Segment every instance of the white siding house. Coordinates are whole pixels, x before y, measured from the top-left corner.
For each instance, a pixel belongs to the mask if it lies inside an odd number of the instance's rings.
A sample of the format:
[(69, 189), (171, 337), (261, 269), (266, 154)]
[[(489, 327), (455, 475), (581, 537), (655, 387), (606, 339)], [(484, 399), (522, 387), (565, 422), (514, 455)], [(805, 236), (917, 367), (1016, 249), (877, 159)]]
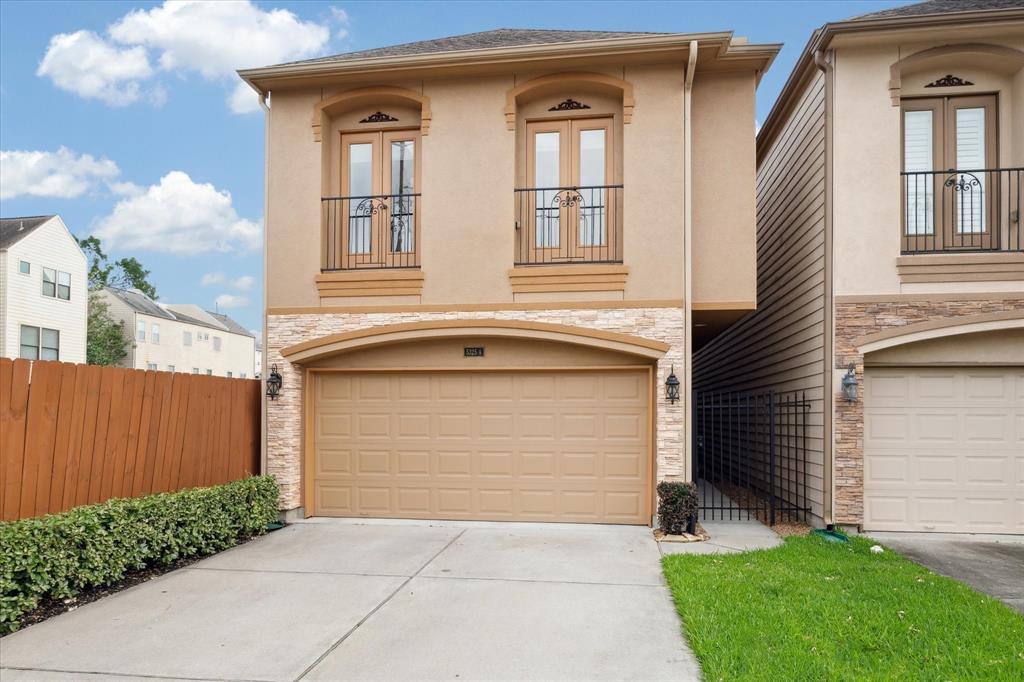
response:
[(103, 290), (111, 316), (124, 322), (125, 331), (134, 342), (122, 365), (138, 369), (192, 373), (238, 378), (252, 378), (256, 377), (255, 360), (255, 337), (227, 315), (206, 311), (196, 305), (158, 303), (137, 290), (124, 290), (110, 287)]
[(0, 219), (0, 357), (41, 359), (80, 363), (86, 362), (87, 310), (88, 306), (87, 261), (76, 240), (58, 215)]

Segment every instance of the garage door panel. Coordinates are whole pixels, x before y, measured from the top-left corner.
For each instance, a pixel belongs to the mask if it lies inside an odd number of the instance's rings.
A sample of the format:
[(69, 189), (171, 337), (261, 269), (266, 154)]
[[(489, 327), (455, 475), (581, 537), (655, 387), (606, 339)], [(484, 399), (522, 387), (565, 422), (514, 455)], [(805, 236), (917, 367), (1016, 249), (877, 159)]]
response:
[(1016, 368), (868, 368), (865, 381), (865, 460), (864, 464), (865, 528), (869, 530), (923, 530), (927, 531), (1015, 533), (1024, 532), (1024, 448), (1020, 448), (1024, 406), (1019, 386), (1024, 375)]
[[(326, 400), (313, 405), (315, 426), (312, 514), (324, 515), (467, 519), (647, 523), (650, 513), (649, 410), (646, 371), (588, 372), (423, 374), (408, 392), (400, 376), (386, 374), (318, 374), (314, 395), (350, 395), (354, 398)], [(335, 428), (328, 436), (322, 424), (340, 423), (339, 415), (356, 425), (354, 429)], [(343, 379), (344, 391), (327, 390), (323, 385)], [(396, 400), (362, 399), (366, 395), (394, 395)], [(367, 376), (372, 387), (365, 392), (359, 384)]]

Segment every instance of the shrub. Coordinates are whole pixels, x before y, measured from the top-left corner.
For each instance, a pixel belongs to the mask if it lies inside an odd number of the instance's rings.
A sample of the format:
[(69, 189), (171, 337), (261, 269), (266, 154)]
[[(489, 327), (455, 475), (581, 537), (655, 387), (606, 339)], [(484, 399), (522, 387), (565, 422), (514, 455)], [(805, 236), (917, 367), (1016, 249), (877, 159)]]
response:
[(656, 488), (659, 498), (658, 510), (659, 524), (660, 529), (668, 534), (680, 534), (686, 531), (689, 520), (696, 518), (698, 507), (697, 487), (694, 483), (675, 481), (661, 481)]
[(170, 564), (180, 559), (206, 555), (231, 547), (243, 539), (262, 533), (268, 523), (277, 519), (278, 486), (272, 476), (258, 476), (206, 488), (198, 488), (129, 499), (114, 499), (98, 504), (78, 507), (59, 514), (0, 523), (0, 635), (17, 630), (19, 617), (35, 608), (43, 597), (66, 599), (86, 589), (116, 583), (130, 571)]

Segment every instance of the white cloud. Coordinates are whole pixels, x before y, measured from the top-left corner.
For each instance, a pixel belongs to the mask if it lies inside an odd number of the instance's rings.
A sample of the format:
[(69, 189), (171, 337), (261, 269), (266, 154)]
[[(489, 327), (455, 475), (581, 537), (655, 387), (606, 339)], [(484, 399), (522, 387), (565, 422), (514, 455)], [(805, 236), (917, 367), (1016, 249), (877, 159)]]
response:
[(201, 286), (209, 286), (217, 284), (222, 284), (225, 280), (225, 275), (221, 272), (214, 272), (212, 273), (207, 273), (202, 276), (200, 282)]
[[(114, 105), (125, 105), (142, 97), (140, 82), (156, 75), (146, 50), (152, 50), (160, 71), (179, 74), (197, 73), (207, 80), (235, 83), (237, 69), (265, 65), (316, 56), (323, 53), (331, 36), (329, 26), (302, 20), (287, 9), (263, 10), (248, 0), (223, 0), (215, 2), (196, 0), (166, 0), (162, 5), (149, 9), (134, 9), (106, 28), (110, 41), (90, 31), (55, 35), (37, 73), (49, 77), (60, 87), (86, 97), (97, 98)], [(228, 98), (228, 106), (236, 113), (259, 111), (257, 98), (251, 89), (242, 84), (234, 87)], [(148, 100), (159, 106), (167, 97), (164, 86), (156, 84), (145, 93)], [(348, 23), (347, 14), (333, 12), (331, 21)]]
[(249, 301), (247, 297), (225, 293), (218, 296), (215, 300), (218, 309), (226, 309), (243, 307), (249, 304)]
[(339, 40), (344, 40), (348, 38), (350, 25), (350, 18), (347, 12), (341, 8), (330, 6), (331, 16), (331, 20), (339, 26), (335, 32), (335, 38)]
[(57, 87), (85, 98), (97, 99), (114, 106), (123, 106), (138, 100), (142, 94), (140, 82), (154, 74), (144, 47), (119, 48), (90, 31), (81, 30), (70, 34), (58, 34), (52, 37), (47, 50), (37, 70), (37, 75), (48, 77)]
[(248, 275), (244, 275), (237, 278), (232, 282), (232, 286), (236, 289), (242, 291), (247, 291), (251, 289), (255, 281), (254, 277)]
[(260, 110), (259, 97), (255, 91), (245, 82), (240, 82), (235, 86), (227, 100), (228, 105), (232, 112), (238, 114), (252, 113)]
[(7, 199), (19, 196), (32, 196), (58, 198), (75, 198), (96, 187), (98, 183), (111, 180), (121, 173), (115, 162), (105, 158), (97, 159), (88, 154), (78, 155), (63, 146), (55, 152), (43, 151), (0, 151), (0, 198)]
[(171, 171), (161, 178), (160, 182), (133, 196), (129, 196), (117, 202), (111, 214), (99, 220), (94, 233), (113, 248), (166, 252), (185, 255), (216, 251), (220, 252), (245, 251), (257, 248), (261, 245), (261, 228), (259, 224), (240, 217), (233, 206), (230, 192), (219, 190), (210, 183), (196, 183), (183, 171)]

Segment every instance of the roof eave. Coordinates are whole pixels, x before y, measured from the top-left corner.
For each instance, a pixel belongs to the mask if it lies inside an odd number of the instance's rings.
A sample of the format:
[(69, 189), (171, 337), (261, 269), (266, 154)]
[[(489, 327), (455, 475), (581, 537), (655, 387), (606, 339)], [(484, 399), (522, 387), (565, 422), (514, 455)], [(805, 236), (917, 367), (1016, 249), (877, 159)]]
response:
[(766, 71), (781, 48), (781, 44), (733, 44), (731, 32), (683, 33), (654, 36), (637, 36), (534, 45), (381, 57), (310, 63), (286, 64), (274, 66), (239, 70), (238, 75), (258, 92), (264, 92), (276, 80), (335, 77), (373, 72), (444, 68), (475, 65), (499, 64), (574, 57), (639, 53), (688, 48), (691, 41), (697, 41), (703, 47), (718, 45), (718, 58), (724, 60), (761, 58), (765, 62), (760, 71)]
[(795, 95), (798, 87), (810, 70), (816, 68), (813, 55), (817, 51), (827, 49), (833, 39), (840, 35), (853, 33), (902, 29), (927, 28), (956, 25), (1000, 22), (1010, 20), (1024, 20), (1024, 8), (938, 13), (909, 16), (855, 19), (826, 23), (812, 34), (761, 128), (757, 137), (759, 152), (763, 141), (773, 138), (788, 103)]

